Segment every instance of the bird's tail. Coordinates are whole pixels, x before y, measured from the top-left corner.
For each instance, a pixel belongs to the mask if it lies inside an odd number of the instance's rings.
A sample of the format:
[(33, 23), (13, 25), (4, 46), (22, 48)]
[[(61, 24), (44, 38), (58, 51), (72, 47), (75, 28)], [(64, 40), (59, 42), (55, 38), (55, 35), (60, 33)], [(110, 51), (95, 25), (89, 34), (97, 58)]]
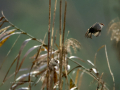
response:
[(89, 29), (85, 34), (85, 37), (93, 39), (92, 38), (92, 33), (89, 33)]

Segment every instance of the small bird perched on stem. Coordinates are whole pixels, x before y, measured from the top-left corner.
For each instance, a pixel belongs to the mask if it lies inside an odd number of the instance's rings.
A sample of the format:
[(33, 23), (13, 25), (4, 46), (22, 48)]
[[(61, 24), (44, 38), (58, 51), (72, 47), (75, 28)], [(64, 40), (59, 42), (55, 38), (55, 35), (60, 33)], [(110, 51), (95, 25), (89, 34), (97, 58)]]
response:
[(94, 25), (89, 28), (85, 34), (85, 37), (90, 38), (92, 39), (92, 35), (96, 36), (96, 37), (101, 35), (101, 31), (104, 25), (103, 23), (95, 23)]

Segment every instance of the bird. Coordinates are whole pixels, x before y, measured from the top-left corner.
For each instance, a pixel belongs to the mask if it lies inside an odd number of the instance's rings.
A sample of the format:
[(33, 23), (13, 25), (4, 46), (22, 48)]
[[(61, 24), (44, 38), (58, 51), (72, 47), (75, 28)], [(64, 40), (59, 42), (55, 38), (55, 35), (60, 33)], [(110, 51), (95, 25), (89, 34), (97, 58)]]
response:
[(92, 39), (92, 35), (96, 36), (97, 37), (101, 35), (101, 31), (104, 25), (103, 23), (99, 23), (97, 22), (91, 26), (87, 31), (85, 34), (85, 37), (90, 38)]

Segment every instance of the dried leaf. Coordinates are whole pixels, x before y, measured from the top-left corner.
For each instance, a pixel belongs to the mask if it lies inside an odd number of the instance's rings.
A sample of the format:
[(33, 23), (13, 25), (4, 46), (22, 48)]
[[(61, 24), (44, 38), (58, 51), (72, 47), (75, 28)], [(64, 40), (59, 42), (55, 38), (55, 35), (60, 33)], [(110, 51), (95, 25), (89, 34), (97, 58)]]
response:
[(82, 61), (82, 62), (86, 62), (80, 58), (76, 56), (70, 56), (69, 59), (74, 59), (72, 58), (77, 59), (78, 59)]
[(78, 87), (74, 87), (69, 90), (76, 90), (77, 88)]
[(12, 34), (5, 36), (0, 42), (0, 48), (9, 38), (9, 37), (15, 34), (21, 34), (21, 32), (17, 32), (13, 33), (11, 31)]
[(93, 66), (96, 66), (89, 60), (86, 61)]
[(70, 89), (74, 87), (75, 87), (75, 85), (72, 79), (70, 79)]
[(29, 90), (29, 88), (27, 87), (24, 87), (20, 88), (15, 90)]
[(6, 35), (13, 34), (11, 33), (15, 32), (16, 29), (12, 29), (12, 30), (7, 31), (1, 34), (0, 35), (0, 39)]
[(0, 42), (0, 47), (7, 41), (9, 37), (6, 38), (1, 41)]
[(75, 83), (76, 87), (77, 86), (78, 78), (80, 70), (81, 69), (78, 69), (76, 74)]
[(91, 70), (98, 76), (99, 73), (96, 68), (92, 68)]
[(0, 28), (0, 33), (7, 30), (7, 29), (11, 27), (10, 25), (6, 27), (5, 27), (1, 29)]
[(48, 49), (48, 45), (43, 44), (44, 49), (47, 49), (42, 51), (47, 51)]

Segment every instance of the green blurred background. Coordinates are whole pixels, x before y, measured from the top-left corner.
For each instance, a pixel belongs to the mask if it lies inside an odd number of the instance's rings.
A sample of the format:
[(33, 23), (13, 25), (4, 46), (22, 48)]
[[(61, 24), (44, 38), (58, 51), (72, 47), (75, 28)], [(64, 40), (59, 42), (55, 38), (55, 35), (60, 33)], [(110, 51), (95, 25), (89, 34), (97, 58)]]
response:
[[(81, 44), (82, 45), (82, 49), (74, 55), (78, 56), (84, 60), (91, 60), (93, 63), (95, 54), (100, 46), (105, 45), (107, 46), (108, 56), (110, 63), (115, 79), (116, 86), (116, 90), (120, 90), (120, 71), (119, 73), (120, 65), (120, 60), (118, 52), (118, 50), (114, 48), (114, 44), (115, 42), (110, 40), (110, 34), (106, 33), (108, 32), (108, 25), (110, 21), (117, 17), (120, 17), (120, 0), (67, 0), (67, 8), (66, 29), (66, 36), (68, 31), (70, 31), (69, 36), (67, 37), (77, 39)], [(49, 0), (1, 0), (0, 3), (0, 11), (3, 11), (5, 16), (14, 24), (25, 31), (39, 39), (43, 39), (45, 34), (48, 30), (48, 15), (49, 9), (48, 4), (49, 6)], [(98, 70), (99, 70), (100, 75), (103, 71), (104, 72), (103, 79), (107, 84), (108, 88), (111, 90), (113, 85), (112, 78), (108, 69), (107, 63), (105, 55), (105, 51), (104, 48), (98, 52), (96, 65)], [(19, 51), (21, 45), (24, 40), (28, 38), (27, 36), (23, 35), (22, 34), (6, 61), (3, 67), (0, 71), (0, 82), (2, 82), (3, 78), (5, 75), (10, 65)], [(95, 23), (96, 22), (100, 22), (105, 24), (105, 26), (102, 31), (102, 33), (100, 37), (93, 37), (93, 39), (88, 39), (84, 37), (85, 33), (89, 27)], [(82, 80), (81, 90), (96, 90), (97, 84), (96, 82), (91, 84), (89, 83), (91, 83), (93, 79), (88, 75), (86, 73)], [(0, 63), (2, 63), (2, 61), (10, 48), (17, 37), (17, 35), (13, 35), (15, 36), (10, 37), (8, 41), (1, 47), (0, 48)], [(55, 30), (59, 30), (59, 0), (58, 0), (57, 7), (55, 23)], [(10, 78), (0, 89), (1, 90), (8, 90), (14, 78)], [(30, 41), (25, 48), (23, 54), (24, 55), (27, 50), (34, 45), (40, 44), (34, 41)], [(30, 61), (28, 57), (24, 63), (23, 68), (28, 67), (31, 63), (31, 59)], [(54, 2), (56, 0), (52, 0), (52, 8), (51, 6), (52, 13), (51, 15), (53, 20)], [(35, 86), (35, 90), (39, 90), (40, 89), (40, 85)], [(15, 69), (15, 64), (9, 74), (10, 75)], [(64, 10), (64, 0), (63, 0), (62, 9), (63, 12)], [(89, 66), (85, 64), (80, 62), (80, 63), (89, 68)], [(34, 55), (32, 54), (31, 54), (27, 57)], [(52, 19), (51, 22), (52, 24)], [(47, 43), (47, 38), (46, 41)]]

